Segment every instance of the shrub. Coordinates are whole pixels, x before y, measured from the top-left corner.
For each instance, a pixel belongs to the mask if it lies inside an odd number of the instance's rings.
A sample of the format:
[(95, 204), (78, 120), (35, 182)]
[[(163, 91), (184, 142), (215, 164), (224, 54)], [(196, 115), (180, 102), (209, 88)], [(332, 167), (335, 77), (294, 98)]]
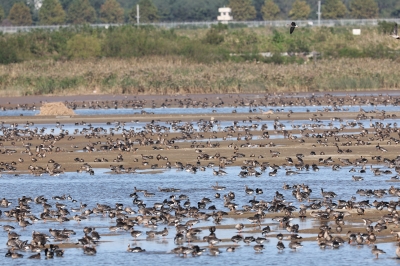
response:
[(67, 54), (69, 58), (78, 58), (85, 59), (99, 56), (101, 51), (101, 47), (100, 42), (97, 38), (90, 36), (84, 36), (80, 34), (78, 34), (74, 36), (67, 42)]
[(16, 48), (11, 42), (7, 42), (6, 40), (0, 40), (0, 48), (1, 46), (0, 53), (0, 64), (5, 64), (16, 63), (20, 60), (18, 60)]

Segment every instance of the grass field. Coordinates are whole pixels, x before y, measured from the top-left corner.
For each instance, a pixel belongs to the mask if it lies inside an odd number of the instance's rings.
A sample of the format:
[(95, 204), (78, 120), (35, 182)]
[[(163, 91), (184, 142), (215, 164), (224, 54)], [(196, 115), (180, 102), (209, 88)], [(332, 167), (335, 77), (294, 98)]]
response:
[[(168, 30), (131, 27), (127, 26), (105, 30), (85, 27), (52, 32), (40, 31), (10, 35), (1, 35), (0, 66), (0, 96), (89, 94), (94, 93), (145, 94), (256, 92), (303, 91), (309, 92), (320, 91), (399, 89), (400, 79), (397, 68), (400, 62), (400, 43), (389, 36), (390, 24), (380, 24), (380, 27), (362, 28), (362, 36), (353, 36), (349, 27), (298, 28), (294, 35), (289, 35), (286, 29), (264, 28), (237, 28), (229, 29), (223, 26), (219, 26), (209, 29), (194, 29)], [(319, 54), (315, 60), (305, 56), (315, 51)], [(273, 57), (261, 57), (260, 52), (270, 52)], [(287, 52), (292, 56), (280, 56)]]

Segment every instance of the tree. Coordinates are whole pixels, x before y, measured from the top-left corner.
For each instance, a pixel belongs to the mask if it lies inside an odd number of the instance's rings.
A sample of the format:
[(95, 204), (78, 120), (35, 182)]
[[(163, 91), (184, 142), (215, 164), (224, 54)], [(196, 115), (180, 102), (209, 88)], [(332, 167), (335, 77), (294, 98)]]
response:
[(352, 18), (359, 19), (366, 19), (375, 18), (378, 16), (379, 10), (378, 6), (375, 0), (353, 0), (350, 4), (350, 14)]
[(14, 4), (10, 11), (8, 18), (13, 25), (21, 26), (24, 25), (31, 25), (32, 23), (32, 19), (29, 7), (24, 4), (25, 3), (20, 2)]
[(292, 8), (289, 13), (289, 17), (293, 19), (307, 19), (309, 15), (311, 10), (309, 5), (305, 2), (305, 1), (297, 0), (293, 3)]
[(65, 21), (66, 14), (62, 7), (61, 3), (57, 0), (44, 0), (40, 9), (39, 10), (39, 16), (40, 24), (45, 25), (56, 25), (63, 24)]
[(278, 5), (273, 2), (275, 1), (271, 0), (265, 0), (264, 5), (263, 5), (261, 10), (263, 19), (266, 20), (272, 20), (277, 18), (280, 13), (280, 9)]
[(1, 23), (5, 16), (4, 10), (2, 6), (0, 4), (0, 23)]
[[(138, 2), (140, 14), (140, 22), (145, 23), (150, 23), (155, 22), (159, 20), (158, 10), (151, 0), (141, 0)], [(136, 22), (136, 14), (137, 10), (135, 5), (131, 10), (129, 14), (129, 20), (132, 22)]]
[(323, 6), (322, 4), (322, 16), (323, 18), (332, 19), (343, 18), (345, 15), (347, 11), (347, 9), (342, 0), (326, 0), (324, 4)]
[(69, 23), (77, 24), (92, 23), (96, 21), (96, 12), (94, 8), (90, 5), (89, 0), (74, 0), (70, 5), (68, 9), (67, 20), (68, 24)]
[(109, 23), (122, 23), (124, 20), (124, 11), (116, 0), (106, 0), (106, 2), (101, 6), (100, 13), (100, 18), (102, 22)]
[(72, 2), (74, 0), (59, 0), (63, 8), (63, 10), (68, 10), (69, 6)]
[(229, 6), (232, 10), (232, 15), (234, 20), (239, 21), (253, 20), (256, 16), (256, 11), (250, 0), (230, 0), (229, 5)]

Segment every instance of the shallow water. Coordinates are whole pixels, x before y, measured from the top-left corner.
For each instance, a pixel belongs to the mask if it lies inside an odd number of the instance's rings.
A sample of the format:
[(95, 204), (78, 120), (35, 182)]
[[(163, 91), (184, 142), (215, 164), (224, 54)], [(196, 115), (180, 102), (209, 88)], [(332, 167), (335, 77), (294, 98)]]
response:
[[(285, 113), (290, 111), (297, 112), (316, 112), (324, 110), (339, 112), (357, 112), (360, 110), (360, 106), (350, 106), (344, 105), (337, 109), (335, 109), (330, 106), (317, 106), (307, 105), (305, 106), (280, 106), (278, 107), (274, 106), (248, 107), (218, 107), (196, 108), (153, 108), (131, 109), (127, 108), (109, 109), (78, 109), (74, 110), (76, 115), (90, 116), (105, 115), (142, 115), (142, 113), (155, 114), (208, 114), (212, 115), (213, 113), (224, 114), (231, 113), (235, 111), (238, 113), (247, 113), (256, 115), (260, 115), (260, 109), (266, 111), (271, 109), (276, 113), (283, 112)], [(0, 111), (0, 116), (34, 116), (39, 114), (40, 110), (9, 109), (8, 110)], [(374, 110), (378, 112), (384, 109), (386, 112), (399, 111), (400, 107), (398, 106), (391, 106), (377, 105), (375, 106), (365, 105), (361, 107), (368, 112)]]
[[(353, 195), (359, 200), (398, 200), (397, 197), (386, 195), (380, 199), (361, 197), (355, 192), (359, 189), (387, 189), (393, 184), (396, 188), (398, 183), (386, 182), (396, 174), (375, 176), (369, 170), (364, 174), (349, 172), (350, 167), (343, 167), (338, 171), (334, 171), (329, 167), (320, 167), (320, 172), (308, 171), (301, 171), (296, 175), (285, 175), (285, 169), (280, 169), (276, 177), (268, 177), (269, 169), (259, 177), (239, 178), (240, 167), (226, 167), (227, 176), (214, 176), (211, 167), (204, 172), (199, 171), (195, 174), (173, 169), (151, 174), (144, 171), (134, 174), (109, 174), (109, 169), (94, 169), (95, 176), (70, 172), (59, 176), (41, 176), (21, 175), (17, 176), (2, 172), (0, 179), (0, 198), (4, 197), (12, 201), (14, 207), (17, 199), (25, 195), (33, 198), (43, 194), (53, 206), (56, 202), (51, 196), (70, 195), (78, 202), (62, 201), (69, 208), (78, 208), (81, 202), (86, 203), (91, 210), (98, 203), (114, 206), (118, 202), (137, 210), (129, 196), (135, 187), (156, 193), (154, 197), (145, 198), (142, 193), (138, 193), (148, 207), (173, 195), (187, 194), (190, 198), (191, 206), (195, 206), (204, 197), (208, 197), (213, 201), (206, 206), (215, 205), (217, 209), (223, 209), (223, 199), (215, 199), (215, 191), (210, 187), (216, 183), (227, 188), (218, 192), (222, 195), (234, 190), (236, 197), (235, 201), (241, 210), (243, 205), (248, 205), (253, 196), (244, 192), (245, 184), (251, 188), (261, 188), (264, 194), (255, 196), (257, 200), (272, 201), (276, 191), (281, 192), (287, 201), (298, 207), (302, 202), (297, 202), (293, 196), (291, 190), (283, 190), (282, 186), (285, 181), (289, 185), (306, 183), (313, 191), (310, 198), (321, 199), (320, 189), (336, 192), (338, 199), (349, 200)], [(140, 230), (144, 233), (135, 241), (128, 232), (119, 232), (111, 234), (108, 228), (116, 222), (107, 217), (93, 215), (79, 223), (72, 221), (61, 224), (53, 221), (38, 221), (23, 231), (15, 221), (7, 219), (3, 213), (1, 225), (8, 224), (15, 226), (15, 231), (21, 235), (20, 239), (25, 240), (31, 239), (32, 230), (47, 233), (49, 229), (74, 229), (78, 234), (71, 237), (70, 242), (75, 243), (83, 236), (82, 229), (87, 226), (95, 227), (102, 237), (95, 256), (84, 255), (81, 248), (67, 248), (63, 258), (41, 259), (41, 265), (118, 265), (152, 265), (156, 264), (183, 265), (219, 265), (224, 264), (255, 265), (267, 264), (276, 265), (322, 265), (352, 265), (378, 263), (382, 265), (400, 265), (400, 260), (395, 259), (395, 245), (391, 243), (378, 244), (378, 247), (388, 252), (376, 260), (371, 253), (371, 247), (367, 245), (359, 246), (345, 244), (338, 249), (320, 249), (315, 241), (304, 241), (301, 249), (292, 252), (288, 247), (289, 239), (283, 241), (287, 248), (281, 253), (276, 248), (277, 240), (274, 236), (279, 232), (287, 234), (286, 229), (281, 228), (278, 223), (270, 219), (264, 219), (261, 224), (270, 226), (272, 230), (262, 253), (256, 254), (253, 249), (254, 243), (246, 246), (242, 241), (234, 253), (225, 252), (226, 245), (233, 245), (233, 242), (223, 242), (222, 254), (212, 257), (207, 250), (202, 256), (182, 258), (169, 252), (178, 245), (174, 244), (175, 227), (168, 226), (169, 234), (165, 239), (158, 237), (148, 240), (144, 232), (155, 229), (142, 226), (135, 226), (135, 230)], [(224, 107), (220, 108), (184, 108), (104, 109), (76, 109), (77, 115), (99, 115), (140, 114), (140, 111), (169, 114), (213, 114), (213, 109), (217, 113), (231, 113), (234, 109), (239, 113), (249, 113), (249, 107)], [(0, 261), (12, 265), (35, 265), (39, 262), (25, 259), (33, 253), (18, 251), (26, 256), (22, 259), (3, 258), (6, 251), (7, 233), (0, 229)], [(290, 121), (281, 119), (285, 129), (292, 129), (307, 125), (315, 124), (323, 128), (338, 127), (347, 122), (324, 120), (318, 123), (305, 120)], [(45, 127), (43, 132), (56, 134), (68, 129), (70, 136), (77, 127), (79, 132), (90, 127), (86, 125), (63, 124), (62, 128), (56, 128), (54, 124), (36, 124), (29, 129)], [(308, 109), (311, 113), (330, 106), (286, 106), (284, 107), (263, 107), (264, 111), (270, 108), (278, 112), (304, 112)], [(320, 226), (321, 221), (309, 217), (305, 220), (294, 219), (291, 223), (299, 223), (300, 229)], [(36, 115), (39, 111), (17, 110), (0, 111), (1, 116)], [(228, 239), (237, 233), (233, 226), (229, 229), (219, 229), (215, 232), (218, 238)], [(366, 110), (400, 111), (400, 107), (394, 106), (362, 106)], [(273, 129), (273, 121), (258, 122), (238, 121), (238, 126), (249, 127), (252, 123), (267, 124), (269, 129)], [(124, 129), (142, 130), (146, 123), (131, 122), (125, 124)], [(235, 218), (224, 218), (222, 224), (249, 223), (247, 219)], [(369, 128), (369, 122), (395, 123), (396, 119), (356, 121)], [(146, 249), (144, 253), (126, 253), (128, 244)], [(232, 125), (234, 121), (224, 121), (215, 125), (212, 129), (218, 131)], [(181, 192), (172, 193), (158, 192), (157, 187), (172, 187), (181, 189)], [(262, 236), (252, 227), (246, 227), (242, 236)], [(32, 213), (38, 216), (43, 206), (31, 203)], [(202, 221), (194, 227), (206, 227), (214, 225), (211, 218), (207, 221)], [(117, 125), (92, 124), (92, 127), (102, 127), (108, 132)], [(343, 111), (358, 112), (359, 106), (343, 106)], [(365, 180), (358, 182), (352, 181), (352, 175), (362, 175)], [(201, 239), (209, 233), (206, 228), (197, 238)], [(200, 130), (196, 122), (192, 121), (194, 130)], [(282, 137), (282, 135), (271, 134), (270, 139)], [(316, 237), (314, 234), (299, 234), (305, 237)], [(207, 242), (199, 242), (200, 247), (207, 247)], [(161, 230), (166, 226), (160, 223), (156, 230)], [(158, 122), (162, 126), (169, 126), (165, 123)], [(0, 208), (3, 212), (11, 208)], [(209, 209), (202, 212), (213, 213)], [(381, 166), (382, 171), (389, 169)], [(360, 223), (355, 226), (362, 226), (360, 217)], [(4, 123), (5, 128), (11, 126)], [(24, 128), (23, 124), (17, 128)], [(259, 114), (258, 109), (254, 116)], [(359, 129), (358, 125), (353, 128)]]
[[(254, 197), (244, 192), (245, 184), (251, 188), (262, 188), (264, 193), (256, 196), (257, 200), (271, 201), (276, 191), (281, 191), (286, 200), (296, 206), (300, 205), (291, 194), (291, 190), (282, 190), (283, 181), (290, 185), (304, 183), (309, 185), (312, 190), (311, 198), (320, 198), (320, 189), (335, 191), (340, 199), (348, 199), (352, 196), (356, 196), (358, 200), (365, 200), (354, 192), (361, 188), (380, 189), (388, 189), (392, 183), (388, 182), (389, 176), (375, 176), (368, 172), (363, 175), (365, 181), (353, 182), (347, 166), (338, 171), (332, 171), (330, 167), (321, 167), (319, 172), (303, 171), (297, 175), (287, 176), (282, 168), (276, 177), (269, 177), (267, 172), (258, 177), (239, 178), (240, 167), (227, 167), (227, 176), (214, 176), (210, 167), (204, 172), (190, 173), (173, 169), (155, 174), (146, 174), (146, 171), (134, 174), (108, 174), (108, 169), (95, 169), (95, 175), (68, 173), (55, 177), (46, 175), (39, 177), (24, 175), (17, 176), (3, 173), (1, 179), (1, 196), (13, 201), (13, 206), (22, 195), (33, 197), (45, 195), (51, 205), (56, 203), (51, 196), (70, 195), (78, 202), (58, 201), (66, 204), (68, 208), (78, 208), (81, 202), (86, 203), (91, 210), (97, 203), (106, 204), (112, 207), (118, 202), (137, 210), (129, 196), (134, 187), (156, 193), (154, 197), (145, 198), (142, 193), (138, 193), (147, 205), (151, 206), (156, 202), (160, 202), (172, 195), (186, 194), (190, 197), (191, 205), (197, 206), (197, 202), (207, 196), (213, 201), (206, 206), (214, 205), (221, 210), (223, 205), (223, 200), (214, 198), (216, 191), (210, 187), (217, 182), (222, 186), (226, 186), (225, 191), (219, 191), (222, 195), (234, 190), (236, 197), (235, 202), (239, 205), (239, 209)], [(56, 262), (61, 265), (107, 265), (112, 264), (123, 265), (139, 263), (144, 266), (165, 261), (169, 264), (188, 265), (208, 264), (212, 265), (237, 262), (241, 265), (268, 264), (277, 264), (298, 265), (299, 260), (308, 265), (320, 265), (321, 260), (325, 260), (327, 265), (346, 265), (362, 263), (372, 263), (376, 261), (370, 251), (371, 247), (365, 245), (360, 247), (346, 244), (337, 250), (321, 250), (315, 241), (305, 241), (302, 248), (294, 252), (287, 248), (281, 253), (275, 248), (277, 241), (274, 236), (279, 232), (288, 233), (277, 223), (268, 218), (262, 221), (263, 225), (269, 224), (272, 229), (263, 253), (256, 254), (252, 244), (248, 246), (242, 242), (234, 253), (225, 252), (225, 248), (220, 248), (223, 253), (218, 256), (210, 256), (207, 250), (203, 256), (182, 258), (169, 253), (175, 246), (173, 239), (176, 229), (168, 227), (170, 233), (165, 239), (158, 237), (148, 241), (144, 233), (135, 242), (128, 232), (118, 232), (110, 236), (108, 227), (115, 224), (107, 217), (91, 215), (88, 220), (84, 220), (79, 224), (75, 221), (61, 223), (49, 221), (39, 221), (23, 230), (12, 220), (1, 222), (16, 227), (15, 231), (21, 235), (22, 240), (30, 239), (32, 230), (47, 233), (49, 228), (56, 229), (73, 229), (78, 233), (69, 242), (76, 243), (83, 235), (82, 229), (86, 226), (96, 227), (102, 238), (97, 247), (98, 253), (94, 256), (85, 256), (80, 248), (67, 249), (63, 258), (41, 259), (41, 264), (52, 265)], [(378, 259), (380, 265), (392, 265), (399, 262), (394, 259), (395, 246), (391, 243), (377, 245), (387, 252)], [(13, 265), (36, 265), (38, 262), (25, 259), (32, 253), (21, 251), (26, 257), (18, 260), (6, 258), (2, 260)], [(300, 229), (318, 225), (320, 222), (312, 218), (307, 218), (304, 222), (297, 219), (291, 222), (300, 224)], [(216, 234), (218, 238), (229, 238), (238, 233), (233, 229), (217, 229)], [(0, 258), (6, 253), (7, 232), (0, 230)], [(127, 253), (126, 249), (128, 244), (145, 248), (146, 253)], [(157, 186), (180, 188), (180, 192), (173, 193), (159, 192)], [(250, 223), (245, 219), (223, 219), (222, 224)], [(260, 236), (262, 234), (254, 232), (252, 226), (244, 229), (243, 236)], [(42, 206), (31, 203), (32, 213), (38, 215), (42, 210)], [(194, 227), (214, 225), (211, 218), (207, 221), (202, 221)], [(135, 226), (137, 231), (155, 230), (142, 226)], [(397, 197), (386, 196), (378, 200), (397, 200)], [(209, 233), (207, 229), (199, 235), (199, 240)], [(159, 224), (157, 230), (164, 228), (165, 224)], [(195, 243), (205, 247), (207, 242)], [(224, 242), (223, 245), (233, 245), (233, 242)], [(284, 239), (284, 245), (288, 246), (289, 241)], [(304, 237), (313, 235), (299, 234)], [(8, 209), (2, 208), (2, 212)], [(183, 223), (189, 219), (183, 219)]]

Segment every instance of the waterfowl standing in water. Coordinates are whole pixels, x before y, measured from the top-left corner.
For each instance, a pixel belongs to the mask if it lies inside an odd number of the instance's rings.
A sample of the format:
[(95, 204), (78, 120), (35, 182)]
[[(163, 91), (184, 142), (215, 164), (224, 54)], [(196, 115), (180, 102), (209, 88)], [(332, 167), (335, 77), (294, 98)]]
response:
[(372, 254), (376, 255), (376, 258), (378, 258), (379, 254), (385, 254), (386, 252), (380, 249), (379, 250), (375, 244), (371, 251), (372, 253)]

